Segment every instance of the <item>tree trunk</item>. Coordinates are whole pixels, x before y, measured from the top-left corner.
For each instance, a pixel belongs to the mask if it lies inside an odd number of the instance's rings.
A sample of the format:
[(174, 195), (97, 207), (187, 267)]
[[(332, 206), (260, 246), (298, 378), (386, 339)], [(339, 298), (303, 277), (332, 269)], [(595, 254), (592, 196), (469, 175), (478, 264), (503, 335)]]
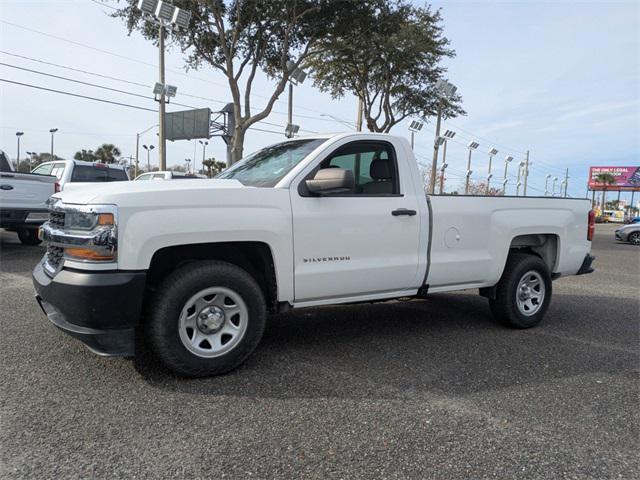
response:
[(235, 163), (241, 159), (243, 155), (243, 148), (245, 136), (245, 132), (244, 128), (236, 126), (231, 145), (231, 164)]

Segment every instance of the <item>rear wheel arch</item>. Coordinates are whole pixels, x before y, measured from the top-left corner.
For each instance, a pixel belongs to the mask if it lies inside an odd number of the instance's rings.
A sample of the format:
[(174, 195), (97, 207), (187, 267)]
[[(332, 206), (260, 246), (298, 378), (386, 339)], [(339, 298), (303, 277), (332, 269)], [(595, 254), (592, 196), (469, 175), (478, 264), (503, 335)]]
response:
[(509, 256), (518, 253), (528, 253), (539, 257), (544, 261), (550, 273), (554, 272), (559, 263), (560, 243), (560, 237), (556, 234), (543, 233), (539, 234), (528, 234), (515, 236), (510, 242), (509, 251)]

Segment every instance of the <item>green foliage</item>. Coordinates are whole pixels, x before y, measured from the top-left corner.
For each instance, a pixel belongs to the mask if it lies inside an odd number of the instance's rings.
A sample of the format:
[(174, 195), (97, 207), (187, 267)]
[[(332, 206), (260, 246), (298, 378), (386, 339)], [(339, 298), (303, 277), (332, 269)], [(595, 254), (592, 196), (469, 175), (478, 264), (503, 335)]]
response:
[(73, 159), (91, 162), (98, 162), (110, 164), (113, 163), (117, 163), (120, 156), (121, 156), (121, 152), (119, 148), (113, 144), (104, 143), (95, 150), (87, 150), (83, 149), (75, 153)]
[(215, 176), (226, 168), (226, 164), (224, 162), (216, 161), (213, 157), (203, 161), (203, 165), (207, 168), (207, 175), (210, 179)]
[[(445, 58), (453, 57), (455, 53), (449, 46), (449, 40), (443, 36), (442, 20), (439, 11), (432, 12), (429, 6), (416, 7), (404, 0), (376, 0), (368, 2), (354, 2), (350, 18), (350, 29), (340, 34), (329, 32), (313, 46), (312, 53), (307, 63), (313, 71), (315, 85), (337, 99), (348, 93), (354, 94), (362, 100), (367, 128), (372, 131), (387, 132), (395, 125), (409, 116), (429, 117), (436, 114), (439, 100), (435, 87), (437, 80), (442, 78), (446, 71), (440, 62)], [(453, 117), (465, 113), (460, 106), (461, 98), (457, 96), (443, 103), (443, 117)]]
[(597, 182), (598, 183), (602, 185), (606, 188), (608, 186), (616, 184), (616, 180), (615, 176), (610, 173), (606, 172), (597, 175), (595, 178)]

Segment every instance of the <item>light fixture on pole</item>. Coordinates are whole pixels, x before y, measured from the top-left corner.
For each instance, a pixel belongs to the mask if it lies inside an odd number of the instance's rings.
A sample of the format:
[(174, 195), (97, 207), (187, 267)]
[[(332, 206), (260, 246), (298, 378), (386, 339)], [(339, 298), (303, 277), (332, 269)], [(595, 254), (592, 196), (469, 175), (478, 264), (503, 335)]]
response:
[(294, 138), (292, 137), (299, 132), (300, 126), (295, 124), (288, 123), (285, 128), (285, 136), (288, 138)]
[(544, 195), (545, 197), (548, 196), (548, 183), (549, 179), (553, 176), (551, 174), (547, 174), (545, 177), (545, 182)]
[(54, 159), (54, 135), (58, 130), (58, 128), (53, 128), (49, 130), (49, 131), (51, 135), (50, 157), (50, 160), (53, 161)]
[(524, 161), (521, 161), (519, 164), (517, 179), (516, 188), (516, 196), (519, 196), (520, 188), (522, 184), (521, 181), (523, 170), (525, 166), (526, 165)]
[(414, 137), (415, 133), (420, 131), (423, 127), (425, 122), (417, 120), (412, 120), (410, 124), (408, 129), (410, 130), (411, 134), (411, 142), (410, 140), (412, 151), (414, 148)]
[[(442, 116), (442, 112), (445, 100), (454, 96), (457, 89), (454, 85), (443, 79), (441, 79), (436, 82), (435, 88), (439, 97), (438, 104), (436, 130), (435, 134), (436, 140), (440, 135), (440, 131)], [(434, 142), (434, 150), (431, 168), (431, 175), (429, 193), (434, 193), (436, 176), (438, 152), (439, 146), (437, 142)]]
[(16, 170), (17, 172), (19, 168), (20, 156), (20, 140), (22, 135), (23, 137), (24, 133), (25, 132), (17, 131), (15, 134), (17, 138), (17, 155), (16, 166)]
[(473, 141), (468, 144), (467, 148), (469, 151), (468, 158), (466, 175), (465, 184), (465, 195), (468, 195), (469, 190), (470, 178), (472, 173), (471, 166), (471, 159), (472, 151), (477, 149), (479, 147), (479, 143)]
[(168, 98), (175, 96), (176, 88), (165, 84), (165, 60), (164, 56), (165, 28), (178, 29), (187, 30), (191, 19), (191, 13), (187, 11), (174, 6), (168, 2), (159, 0), (139, 0), (137, 6), (145, 18), (158, 26), (159, 70), (159, 79), (156, 88), (160, 83), (162, 90), (161, 94), (156, 94), (156, 89), (154, 86), (154, 94), (159, 102), (159, 141), (158, 145), (160, 170), (166, 170), (166, 140), (164, 120), (165, 120), (165, 104)]
[(490, 189), (490, 183), (492, 176), (491, 169), (492, 171), (492, 160), (494, 156), (498, 153), (498, 149), (493, 148), (488, 152), (489, 158), (488, 171), (486, 189), (486, 195), (489, 195)]
[[(286, 61), (286, 67), (289, 74), (288, 97), (288, 125), (293, 125), (293, 85), (299, 85), (303, 83), (307, 75), (305, 71), (300, 68), (293, 61)], [(285, 136), (288, 138), (292, 138), (294, 133), (291, 129), (285, 129)]]
[(513, 156), (506, 156), (505, 159), (505, 164), (503, 180), (503, 196), (507, 195), (506, 194), (506, 188), (508, 181), (508, 175), (507, 177), (509, 163), (513, 160)]
[(150, 153), (155, 147), (152, 145), (146, 146), (148, 145), (143, 145), (143, 147), (147, 152), (147, 164), (148, 170), (146, 171), (150, 172), (151, 171), (150, 164)]
[[(204, 140), (198, 140), (198, 141), (202, 146), (203, 150), (202, 157), (202, 170), (204, 173), (204, 168), (205, 154), (206, 146), (208, 145), (208, 141)], [(195, 158), (194, 161), (194, 169), (197, 174), (197, 169), (195, 163)]]
[(185, 160), (186, 164), (186, 174), (189, 174), (190, 172), (190, 164), (191, 160), (190, 158), (186, 158)]

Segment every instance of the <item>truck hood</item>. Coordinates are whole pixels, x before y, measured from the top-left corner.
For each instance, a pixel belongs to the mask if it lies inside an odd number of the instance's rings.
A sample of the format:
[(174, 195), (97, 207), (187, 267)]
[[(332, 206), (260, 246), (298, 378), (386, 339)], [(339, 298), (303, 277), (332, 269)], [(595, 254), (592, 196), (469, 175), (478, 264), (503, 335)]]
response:
[(210, 191), (217, 191), (223, 189), (243, 189), (251, 187), (244, 187), (238, 180), (192, 179), (176, 180), (127, 181), (104, 183), (81, 183), (77, 184), (71, 183), (66, 184), (63, 191), (52, 196), (59, 199), (68, 204), (113, 204), (117, 205), (130, 204), (136, 204), (140, 205), (149, 204), (157, 205), (165, 203), (164, 199), (179, 197), (183, 199), (188, 199), (190, 195), (199, 196)]

